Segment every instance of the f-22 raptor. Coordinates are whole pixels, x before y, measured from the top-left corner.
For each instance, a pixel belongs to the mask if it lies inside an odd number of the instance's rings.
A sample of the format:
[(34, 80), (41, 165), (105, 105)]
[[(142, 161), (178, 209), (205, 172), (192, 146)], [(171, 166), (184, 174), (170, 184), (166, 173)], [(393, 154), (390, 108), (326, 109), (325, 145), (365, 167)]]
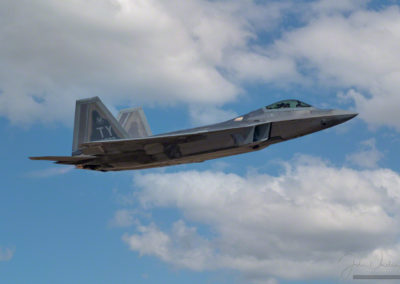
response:
[(106, 171), (135, 170), (181, 164), (192, 163), (260, 150), (272, 144), (281, 142), (315, 132), (337, 125), (355, 117), (357, 113), (341, 110), (329, 110), (319, 109), (298, 100), (286, 100), (278, 102), (224, 122), (185, 130), (156, 135), (152, 135), (142, 108), (127, 109), (120, 112), (117, 120), (97, 97), (76, 101), (72, 156), (57, 156), (29, 157), (33, 160), (49, 160), (59, 164), (75, 165), (79, 169)]

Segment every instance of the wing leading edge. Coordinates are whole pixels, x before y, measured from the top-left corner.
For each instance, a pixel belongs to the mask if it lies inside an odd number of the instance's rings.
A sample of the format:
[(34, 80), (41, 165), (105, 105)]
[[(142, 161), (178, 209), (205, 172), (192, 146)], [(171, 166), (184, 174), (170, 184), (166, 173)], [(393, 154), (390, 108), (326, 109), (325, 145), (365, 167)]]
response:
[[(144, 150), (149, 153), (161, 151), (160, 146), (166, 147), (169, 145), (179, 145), (183, 144), (200, 147), (197, 142), (212, 142), (206, 140), (217, 140), (221, 143), (221, 147), (229, 145), (230, 146), (238, 145), (246, 142), (250, 142), (251, 138), (249, 135), (254, 125), (250, 124), (251, 125), (243, 125), (240, 127), (214, 130), (210, 131), (203, 131), (192, 133), (173, 134), (169, 135), (152, 136), (144, 138), (112, 140), (106, 141), (95, 141), (81, 144), (80, 151), (86, 155), (101, 155), (115, 153), (120, 153), (129, 152), (137, 150)], [(225, 141), (219, 141), (218, 137), (228, 139)], [(206, 144), (205, 147), (208, 148), (212, 145)]]

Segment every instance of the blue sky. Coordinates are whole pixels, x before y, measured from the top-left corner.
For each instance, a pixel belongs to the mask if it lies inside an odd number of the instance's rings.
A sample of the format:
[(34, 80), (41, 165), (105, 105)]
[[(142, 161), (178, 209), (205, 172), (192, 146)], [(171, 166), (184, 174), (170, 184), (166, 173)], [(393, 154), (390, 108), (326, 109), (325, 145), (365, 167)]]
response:
[[(340, 1), (154, 1), (117, 0), (85, 1), (6, 1), (0, 3), (0, 130), (2, 134), (0, 209), (0, 274), (3, 283), (220, 283), (332, 283), (349, 280), (340, 273), (356, 259), (367, 265), (354, 268), (354, 273), (367, 273), (382, 260), (386, 263), (400, 263), (400, 168), (399, 164), (400, 122), (400, 68), (400, 7), (397, 1), (344, 0)], [(297, 98), (318, 107), (356, 110), (360, 115), (349, 122), (327, 130), (273, 146), (261, 151), (192, 165), (183, 165), (159, 169), (110, 173), (99, 173), (28, 160), (29, 156), (70, 154), (75, 100), (98, 95), (115, 115), (121, 108), (142, 105), (154, 134), (225, 120), (285, 98)]]

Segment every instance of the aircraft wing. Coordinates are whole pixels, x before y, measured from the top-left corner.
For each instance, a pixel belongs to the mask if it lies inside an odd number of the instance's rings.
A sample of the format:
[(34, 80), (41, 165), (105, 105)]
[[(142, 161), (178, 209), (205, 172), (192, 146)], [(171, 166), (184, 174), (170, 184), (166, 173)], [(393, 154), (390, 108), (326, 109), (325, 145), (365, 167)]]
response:
[(107, 165), (110, 163), (118, 163), (129, 168), (133, 165), (146, 165), (150, 163), (169, 163), (169, 161), (174, 161), (179, 162), (178, 158), (193, 157), (194, 161), (201, 161), (202, 157), (196, 160), (197, 155), (212, 153), (219, 150), (226, 150), (238, 147), (248, 143), (252, 143), (255, 136), (255, 126), (261, 123), (244, 123), (225, 127), (219, 127), (212, 130), (208, 129), (199, 129), (189, 132), (179, 132), (140, 138), (111, 140), (106, 140), (83, 143), (79, 145), (79, 155), (71, 156), (57, 156), (31, 157), (31, 159), (38, 160), (48, 160), (53, 161), (59, 164), (71, 164), (96, 169), (100, 165)]
[(174, 145), (178, 145), (181, 149), (188, 148), (199, 148), (198, 152), (202, 152), (200, 148), (204, 147), (208, 148), (209, 144), (220, 144), (221, 148), (234, 146), (242, 143), (248, 137), (253, 125), (252, 124), (249, 124), (236, 127), (224, 128), (213, 130), (205, 130), (189, 133), (179, 133), (164, 135), (159, 135), (141, 138), (112, 140), (104, 141), (97, 141), (80, 144), (80, 151), (86, 155), (101, 155), (125, 153), (137, 151), (145, 151), (145, 153), (151, 155), (166, 152), (173, 151)]

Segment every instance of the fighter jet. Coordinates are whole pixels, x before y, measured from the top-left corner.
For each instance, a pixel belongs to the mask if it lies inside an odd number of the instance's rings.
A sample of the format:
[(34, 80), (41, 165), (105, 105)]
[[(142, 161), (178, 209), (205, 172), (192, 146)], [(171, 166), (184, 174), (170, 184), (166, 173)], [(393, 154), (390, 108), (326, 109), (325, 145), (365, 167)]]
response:
[(117, 120), (97, 97), (76, 101), (72, 156), (55, 156), (29, 157), (33, 160), (49, 160), (59, 164), (74, 165), (79, 169), (84, 169), (102, 171), (114, 171), (143, 169), (181, 164), (192, 163), (260, 150), (275, 143), (281, 142), (325, 129), (342, 123), (356, 116), (357, 113), (341, 110), (319, 109), (298, 100), (283, 100), (224, 122), (195, 128), (156, 135), (152, 134), (142, 108), (127, 109), (120, 112)]

